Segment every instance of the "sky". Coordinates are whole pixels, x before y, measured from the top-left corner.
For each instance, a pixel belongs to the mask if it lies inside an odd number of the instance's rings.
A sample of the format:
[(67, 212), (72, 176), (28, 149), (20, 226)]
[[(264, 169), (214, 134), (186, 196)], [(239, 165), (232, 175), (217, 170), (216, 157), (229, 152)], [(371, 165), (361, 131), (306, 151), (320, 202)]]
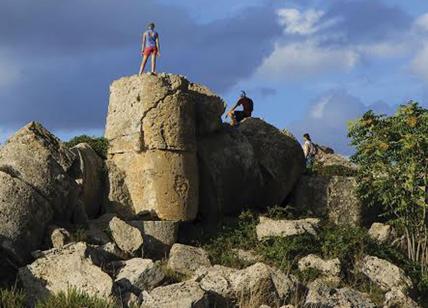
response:
[(31, 120), (39, 121), (64, 141), (78, 134), (103, 135), (108, 104), (109, 86), (113, 80), (137, 73), (140, 62), (140, 46), (141, 34), (149, 22), (155, 22), (161, 39), (162, 51), (158, 71), (182, 74), (193, 82), (205, 84), (225, 99), (230, 107), (235, 102), (242, 88), (255, 102), (254, 116), (262, 118), (278, 127), (293, 132), (300, 140), (303, 133), (311, 133), (314, 142), (332, 147), (338, 152), (347, 155), (353, 153), (346, 135), (347, 122), (357, 118), (370, 108), (379, 113), (390, 114), (401, 104), (414, 99), (426, 107), (428, 100), (428, 0), (236, 0), (72, 0), (0, 0), (0, 143)]

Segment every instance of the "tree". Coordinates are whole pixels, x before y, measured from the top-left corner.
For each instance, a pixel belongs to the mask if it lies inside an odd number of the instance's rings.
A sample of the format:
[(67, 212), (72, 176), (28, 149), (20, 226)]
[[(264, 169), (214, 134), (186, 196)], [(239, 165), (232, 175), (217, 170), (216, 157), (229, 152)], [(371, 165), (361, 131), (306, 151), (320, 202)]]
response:
[(428, 186), (428, 110), (421, 107), (416, 102), (410, 102), (406, 105), (400, 106), (394, 116), (377, 115), (371, 111), (365, 113), (363, 117), (351, 123), (349, 129), (349, 136), (352, 140), (351, 144), (356, 147), (356, 152), (351, 159), (360, 166), (358, 173), (358, 193), (363, 202), (370, 206), (381, 207), (382, 213), (396, 224), (406, 237), (406, 246), (409, 259), (421, 264), (424, 269), (428, 264), (427, 230)]
[(71, 148), (75, 146), (80, 143), (88, 143), (92, 148), (101, 158), (106, 159), (107, 157), (107, 153), (109, 144), (107, 139), (103, 137), (92, 137), (85, 135), (81, 135), (75, 137), (68, 141), (64, 143), (66, 147)]

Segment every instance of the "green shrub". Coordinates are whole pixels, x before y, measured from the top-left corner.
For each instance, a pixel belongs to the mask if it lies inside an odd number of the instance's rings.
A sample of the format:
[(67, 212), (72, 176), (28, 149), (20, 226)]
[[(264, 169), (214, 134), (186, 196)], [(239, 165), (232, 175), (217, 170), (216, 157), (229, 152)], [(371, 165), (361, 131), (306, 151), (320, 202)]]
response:
[(66, 292), (61, 292), (56, 295), (51, 295), (47, 299), (37, 302), (35, 308), (57, 308), (59, 307), (64, 308), (83, 308), (81, 307), (89, 308), (113, 308), (117, 306), (110, 301), (105, 299), (94, 297), (82, 292), (75, 289), (71, 289)]
[(3, 308), (21, 308), (25, 307), (26, 299), (25, 295), (22, 291), (15, 288), (11, 288), (13, 289), (0, 289), (0, 307)]
[(107, 157), (107, 153), (109, 144), (107, 139), (103, 137), (92, 137), (85, 135), (80, 135), (82, 136), (77, 136), (73, 138), (67, 142), (64, 143), (66, 147), (71, 148), (81, 143), (88, 143), (92, 148), (101, 158), (106, 159)]

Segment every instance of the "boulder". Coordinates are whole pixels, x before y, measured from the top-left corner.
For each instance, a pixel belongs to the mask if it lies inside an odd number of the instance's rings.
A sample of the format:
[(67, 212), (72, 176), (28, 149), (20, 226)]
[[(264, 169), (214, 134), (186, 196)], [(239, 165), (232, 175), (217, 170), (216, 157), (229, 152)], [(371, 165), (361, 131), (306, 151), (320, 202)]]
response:
[(155, 76), (134, 76), (120, 79), (112, 84), (110, 90), (110, 101), (105, 134), (110, 143), (108, 163), (109, 175), (109, 199), (112, 206), (123, 215), (129, 216), (149, 211), (154, 213), (163, 220), (178, 220), (185, 221), (195, 219), (198, 208), (198, 167), (196, 153), (196, 131), (197, 127), (206, 132), (215, 131), (219, 125), (219, 113), (224, 110), (224, 102), (204, 87), (194, 85), (181, 76), (166, 74)]
[(377, 306), (371, 302), (368, 295), (347, 287), (343, 288), (337, 288), (333, 287), (325, 280), (321, 278), (316, 280), (308, 285), (308, 291), (305, 302), (305, 307), (329, 307), (352, 308), (356, 307), (365, 308), (374, 308)]
[(112, 213), (107, 213), (97, 218), (88, 221), (88, 228), (86, 229), (86, 233), (87, 241), (92, 244), (101, 245), (109, 243), (111, 240), (107, 233), (111, 232), (109, 226), (110, 222), (116, 215)]
[(141, 293), (143, 298), (141, 308), (170, 308), (174, 307), (187, 308), (200, 308), (209, 307), (209, 300), (206, 292), (202, 290), (198, 283), (190, 280), (191, 281), (187, 281), (166, 286), (163, 286), (156, 288), (149, 293), (145, 292)]
[(232, 302), (236, 299), (235, 293), (231, 286), (230, 279), (231, 275), (239, 271), (233, 268), (226, 267), (219, 265), (215, 265), (212, 267), (202, 267), (197, 270), (192, 278), (199, 283), (200, 287), (205, 291), (211, 294), (217, 298), (217, 302), (223, 302), (226, 307)]
[(311, 234), (315, 236), (317, 234), (316, 229), (320, 223), (320, 219), (316, 218), (308, 218), (296, 220), (276, 220), (261, 216), (259, 224), (256, 227), (256, 231), (258, 240), (260, 241), (270, 237), (286, 237), (304, 234), (307, 233)]
[(80, 187), (81, 194), (80, 198), (83, 203), (87, 214), (89, 218), (94, 218), (101, 212), (104, 197), (105, 169), (103, 160), (98, 155), (91, 147), (88, 143), (81, 143), (72, 148), (71, 150), (77, 157), (77, 163), (74, 169), (74, 173), (73, 175)]
[(233, 251), (239, 259), (247, 263), (254, 263), (261, 262), (263, 258), (254, 251), (250, 250), (237, 249), (233, 249)]
[(0, 150), (0, 245), (21, 265), (30, 258), (30, 252), (37, 249), (41, 244), (46, 227), (52, 222), (67, 222), (85, 223), (85, 217), (79, 217), (80, 205), (78, 197), (79, 191), (77, 184), (68, 174), (75, 158), (74, 154), (64, 147), (60, 141), (39, 124), (32, 122), (13, 135)]
[(357, 185), (355, 177), (331, 176), (320, 176), (312, 175), (310, 176), (302, 176), (294, 190), (291, 202), (295, 208), (304, 212), (309, 212), (313, 215), (320, 216), (326, 216), (333, 223), (341, 225), (360, 225), (364, 217), (363, 207), (355, 192)]
[(378, 223), (373, 223), (370, 228), (368, 232), (368, 233), (370, 237), (371, 238), (379, 243), (387, 243), (392, 241), (394, 237), (394, 231), (392, 227), (392, 226), (386, 224)]
[(38, 191), (28, 184), (16, 177), (14, 177), (7, 173), (0, 171), (0, 250), (3, 250), (13, 262), (19, 265), (23, 265), (30, 257), (31, 252), (38, 249), (42, 243), (45, 230), (52, 219), (53, 215), (53, 211), (49, 203)]
[(341, 266), (340, 260), (337, 258), (329, 260), (324, 260), (316, 255), (311, 254), (307, 256), (300, 259), (298, 263), (298, 267), (300, 271), (304, 271), (308, 269), (315, 269), (319, 271), (323, 274), (329, 276), (337, 276), (340, 274)]
[(386, 293), (385, 296), (385, 300), (383, 304), (385, 308), (399, 307), (402, 308), (419, 308), (420, 306), (411, 298), (405, 294), (400, 290), (396, 289), (392, 289), (392, 290)]
[(160, 259), (165, 258), (168, 256), (171, 246), (177, 242), (179, 227), (179, 222), (175, 221), (130, 221), (129, 223), (134, 226), (138, 228), (143, 234), (144, 240), (144, 256), (148, 257), (152, 259)]
[(19, 278), (29, 299), (32, 301), (43, 298), (51, 294), (57, 294), (60, 292), (67, 292), (71, 287), (93, 296), (104, 298), (111, 295), (112, 287), (113, 283), (111, 278), (98, 267), (92, 263), (91, 258), (88, 257), (88, 246), (84, 243), (80, 242), (67, 245), (59, 249), (54, 249), (44, 252), (43, 256), (27, 266), (19, 269)]
[(49, 228), (50, 230), (50, 246), (54, 248), (60, 248), (71, 242), (71, 236), (69, 232), (66, 229), (53, 226)]
[(121, 290), (132, 291), (137, 293), (143, 290), (149, 291), (159, 286), (164, 279), (165, 275), (160, 268), (159, 264), (155, 263), (149, 259), (134, 258), (129, 260), (122, 262), (122, 267), (116, 276), (115, 283), (120, 286)]
[(359, 265), (359, 270), (382, 289), (382, 290), (387, 291), (395, 289), (405, 292), (410, 288), (414, 287), (413, 286), (411, 279), (405, 275), (404, 271), (397, 266), (385, 260), (372, 256), (365, 256), (362, 260)]
[(302, 150), (298, 142), (262, 120), (253, 118), (248, 118), (241, 122), (239, 128), (224, 125), (221, 131), (198, 139), (198, 152), (200, 175), (200, 211), (204, 218), (214, 219), (221, 215), (240, 213), (244, 208), (265, 207), (281, 204), (293, 188), (304, 169), (304, 160)]
[(111, 232), (113, 238), (115, 242), (122, 251), (127, 254), (132, 255), (136, 254), (138, 250), (142, 247), (144, 241), (143, 236), (140, 231), (136, 228), (116, 217), (113, 217), (109, 223), (109, 228)]
[(168, 263), (168, 267), (178, 273), (186, 275), (190, 275), (194, 273), (198, 268), (203, 267), (211, 266), (211, 264), (206, 251), (201, 248), (180, 244), (174, 244), (171, 249), (169, 258)]

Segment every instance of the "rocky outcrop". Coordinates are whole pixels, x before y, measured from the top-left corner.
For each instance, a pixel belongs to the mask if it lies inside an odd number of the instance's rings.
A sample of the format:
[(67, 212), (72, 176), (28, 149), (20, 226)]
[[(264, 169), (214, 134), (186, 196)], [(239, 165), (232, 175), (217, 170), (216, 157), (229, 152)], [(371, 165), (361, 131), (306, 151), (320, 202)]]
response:
[(104, 199), (105, 179), (105, 169), (103, 160), (98, 155), (91, 147), (89, 144), (81, 143), (72, 148), (71, 151), (76, 155), (77, 159), (75, 164), (73, 177), (75, 178), (80, 187), (80, 199), (83, 203), (87, 214), (90, 218), (95, 218), (101, 212)]
[[(198, 167), (196, 155), (196, 128), (201, 127), (208, 132), (217, 128), (219, 117), (224, 110), (224, 103), (207, 89), (193, 85), (180, 76), (162, 74), (158, 76), (135, 76), (121, 79), (113, 83), (110, 89), (110, 101), (105, 134), (110, 143), (109, 155), (110, 187), (109, 197), (116, 210), (120, 209), (123, 215), (139, 214), (146, 211), (153, 212), (160, 218), (166, 220), (191, 220), (195, 218), (198, 208)], [(203, 110), (197, 117), (196, 110)], [(196, 107), (196, 104), (204, 105)]]
[(300, 271), (304, 271), (308, 269), (315, 269), (319, 271), (323, 274), (329, 276), (339, 276), (341, 268), (340, 260), (337, 258), (329, 260), (324, 260), (318, 256), (312, 254), (307, 256), (300, 259), (298, 263), (298, 267)]
[(291, 203), (298, 209), (304, 212), (309, 212), (314, 215), (322, 217), (325, 216), (333, 223), (343, 225), (349, 225), (347, 224), (357, 225), (361, 224), (364, 214), (362, 205), (355, 192), (357, 185), (356, 179), (353, 177), (331, 176), (302, 176), (293, 193), (293, 197)]
[(181, 244), (174, 244), (171, 249), (169, 258), (168, 263), (168, 267), (174, 271), (186, 275), (190, 275), (194, 273), (198, 268), (203, 267), (211, 266), (208, 255), (204, 249), (195, 247)]
[(256, 227), (256, 231), (258, 240), (263, 240), (270, 237), (286, 237), (308, 233), (316, 236), (316, 229), (320, 222), (320, 219), (316, 218), (309, 218), (297, 220), (276, 220), (265, 217), (260, 217), (260, 223)]
[(17, 263), (21, 263), (29, 258), (29, 253), (40, 246), (45, 229), (51, 221), (62, 222), (72, 222), (85, 223), (85, 217), (79, 198), (79, 190), (75, 181), (68, 173), (73, 164), (75, 158), (74, 154), (64, 147), (60, 141), (39, 124), (32, 122), (20, 130), (6, 142), (0, 151), (0, 245), (13, 256)]
[(405, 275), (404, 271), (395, 265), (385, 260), (372, 256), (365, 256), (359, 265), (359, 268), (362, 273), (379, 286), (382, 290), (387, 291), (395, 289), (405, 292), (413, 286), (411, 279)]
[(393, 289), (385, 294), (385, 300), (383, 304), (385, 308), (395, 307), (406, 308), (418, 308), (420, 307), (415, 301), (400, 290), (396, 289)]
[(214, 219), (222, 214), (236, 213), (247, 207), (266, 207), (282, 203), (297, 181), (304, 168), (303, 152), (298, 142), (262, 120), (253, 118), (245, 119), (237, 129), (221, 123), (221, 116), (225, 109), (225, 103), (207, 88), (191, 83), (181, 76), (162, 74), (158, 76), (133, 76), (115, 81), (111, 87), (110, 102), (105, 135), (110, 144), (107, 166), (109, 173), (109, 207), (124, 217), (150, 212), (162, 220), (181, 221), (193, 220), (199, 211), (205, 219)]
[(56, 294), (62, 291), (66, 293), (71, 287), (85, 292), (90, 295), (104, 298), (110, 296), (113, 283), (111, 278), (98, 267), (94, 265), (88, 255), (89, 254), (88, 247), (85, 243), (76, 243), (67, 245), (60, 249), (53, 249), (43, 253), (43, 256), (35, 261), (31, 264), (19, 270), (19, 278), (29, 299), (33, 301), (37, 299), (44, 298), (50, 294)]

